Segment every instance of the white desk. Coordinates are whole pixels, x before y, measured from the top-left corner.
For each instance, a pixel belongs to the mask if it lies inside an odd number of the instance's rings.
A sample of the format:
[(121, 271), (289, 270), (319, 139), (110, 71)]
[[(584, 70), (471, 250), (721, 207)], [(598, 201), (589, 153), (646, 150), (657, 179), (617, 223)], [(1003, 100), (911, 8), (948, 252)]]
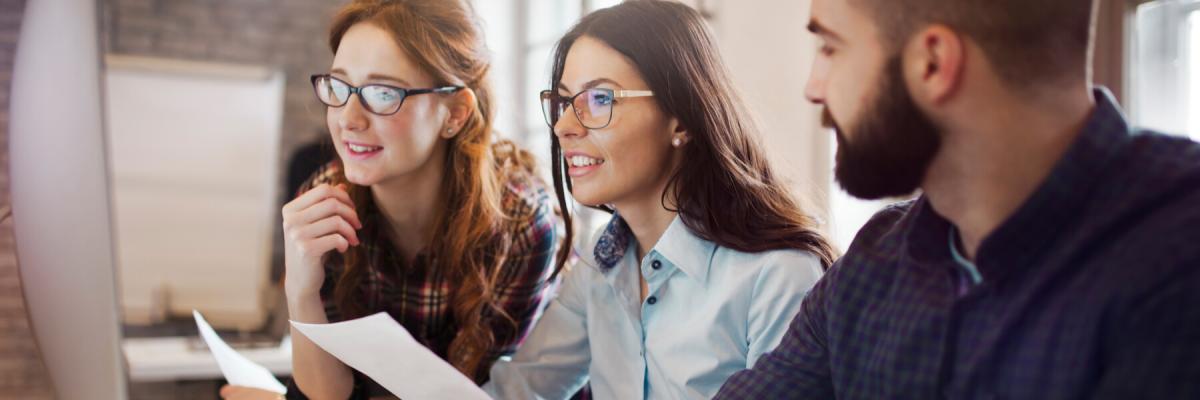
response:
[[(122, 341), (123, 352), (128, 366), (130, 381), (135, 382), (146, 382), (209, 379), (224, 379), (214, 357), (207, 348), (188, 343), (198, 341), (199, 337), (163, 337), (161, 338), (127, 338)], [(243, 349), (236, 349), (242, 355), (263, 366), (277, 376), (291, 376), (291, 346), (290, 337), (285, 337), (278, 347)]]

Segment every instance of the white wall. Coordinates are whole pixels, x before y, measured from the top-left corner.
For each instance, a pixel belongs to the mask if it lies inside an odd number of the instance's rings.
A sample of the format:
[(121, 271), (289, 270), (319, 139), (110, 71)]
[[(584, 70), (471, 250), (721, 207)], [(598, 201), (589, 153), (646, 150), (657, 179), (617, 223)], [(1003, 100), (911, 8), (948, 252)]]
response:
[(792, 185), (797, 196), (806, 201), (812, 212), (824, 220), (828, 220), (825, 210), (828, 204), (831, 134), (819, 127), (819, 109), (804, 98), (803, 92), (816, 51), (815, 38), (806, 30), (809, 14), (809, 0), (783, 0), (717, 1), (708, 0), (709, 6), (714, 16), (712, 22), (724, 58), (745, 101), (758, 122), (768, 154), (778, 173)]
[(811, 0), (715, 0), (693, 1), (688, 4), (707, 6), (714, 16), (712, 22), (723, 55), (748, 106), (757, 118), (770, 159), (778, 172), (790, 182), (797, 196), (807, 202), (812, 212), (824, 221), (823, 229), (835, 244), (844, 251), (860, 228), (885, 202), (867, 202), (855, 199), (840, 189), (832, 179), (834, 141), (832, 132), (820, 127), (820, 108), (808, 102), (803, 93), (818, 46), (816, 37), (806, 31)]

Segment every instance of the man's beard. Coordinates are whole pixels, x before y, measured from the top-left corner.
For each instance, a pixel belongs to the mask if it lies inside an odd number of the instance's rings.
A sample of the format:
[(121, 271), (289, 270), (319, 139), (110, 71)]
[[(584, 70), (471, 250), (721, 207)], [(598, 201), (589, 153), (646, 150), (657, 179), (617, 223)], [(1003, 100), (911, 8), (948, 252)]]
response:
[(850, 136), (844, 133), (827, 108), (823, 114), (823, 124), (835, 130), (838, 143), (836, 155), (835, 178), (847, 193), (861, 199), (872, 200), (909, 195), (921, 185), (928, 168), (941, 145), (940, 133), (935, 125), (918, 109), (904, 83), (900, 61), (897, 55), (887, 62), (880, 84), (878, 95), (864, 111), (856, 123), (851, 125)]

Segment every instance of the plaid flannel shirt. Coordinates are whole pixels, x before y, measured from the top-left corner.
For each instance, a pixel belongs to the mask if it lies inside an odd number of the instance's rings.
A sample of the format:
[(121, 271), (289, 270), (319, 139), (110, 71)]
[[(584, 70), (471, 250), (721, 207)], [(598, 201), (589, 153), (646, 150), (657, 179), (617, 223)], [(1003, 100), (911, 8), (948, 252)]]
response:
[[(496, 324), (495, 345), (481, 369), (485, 373), (498, 357), (513, 353), (532, 327), (534, 321), (544, 306), (543, 301), (551, 287), (547, 280), (553, 269), (556, 246), (558, 217), (552, 201), (540, 179), (522, 171), (509, 172), (502, 199), (503, 210), (514, 219), (499, 234), (510, 235), (514, 245), (509, 257), (496, 271), (500, 274), (493, 289), (501, 307), (518, 322), (516, 334), (512, 333), (500, 316), (485, 317), (485, 323)], [(434, 268), (429, 268), (429, 255), (424, 252), (416, 255), (414, 265), (404, 265), (389, 237), (389, 228), (384, 218), (372, 201), (368, 201), (365, 210), (358, 210), (364, 228), (358, 231), (368, 268), (362, 282), (359, 296), (368, 315), (384, 310), (410, 332), (414, 338), (445, 360), (450, 346), (459, 329), (451, 308), (453, 285), (444, 272)], [(331, 253), (326, 262), (325, 281), (320, 292), (329, 322), (345, 320), (334, 303), (333, 290), (345, 267), (340, 254)], [(387, 391), (367, 377), (355, 372), (355, 392), (352, 398), (389, 395)], [(336, 162), (325, 166), (300, 189), (301, 193), (323, 183), (330, 183), (340, 168)], [(304, 398), (293, 382), (288, 395)], [(478, 381), (486, 381), (485, 377), (473, 377)]]

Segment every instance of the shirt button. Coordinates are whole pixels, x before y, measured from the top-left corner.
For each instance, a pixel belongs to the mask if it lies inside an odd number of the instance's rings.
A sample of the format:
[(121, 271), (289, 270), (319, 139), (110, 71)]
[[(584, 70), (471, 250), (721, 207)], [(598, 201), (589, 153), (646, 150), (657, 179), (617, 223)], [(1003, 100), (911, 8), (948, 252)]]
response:
[(655, 260), (651, 262), (651, 267), (656, 270), (661, 269), (662, 265), (662, 264), (659, 260)]
[(648, 304), (653, 305), (657, 303), (657, 299), (656, 296), (650, 296), (646, 300)]

